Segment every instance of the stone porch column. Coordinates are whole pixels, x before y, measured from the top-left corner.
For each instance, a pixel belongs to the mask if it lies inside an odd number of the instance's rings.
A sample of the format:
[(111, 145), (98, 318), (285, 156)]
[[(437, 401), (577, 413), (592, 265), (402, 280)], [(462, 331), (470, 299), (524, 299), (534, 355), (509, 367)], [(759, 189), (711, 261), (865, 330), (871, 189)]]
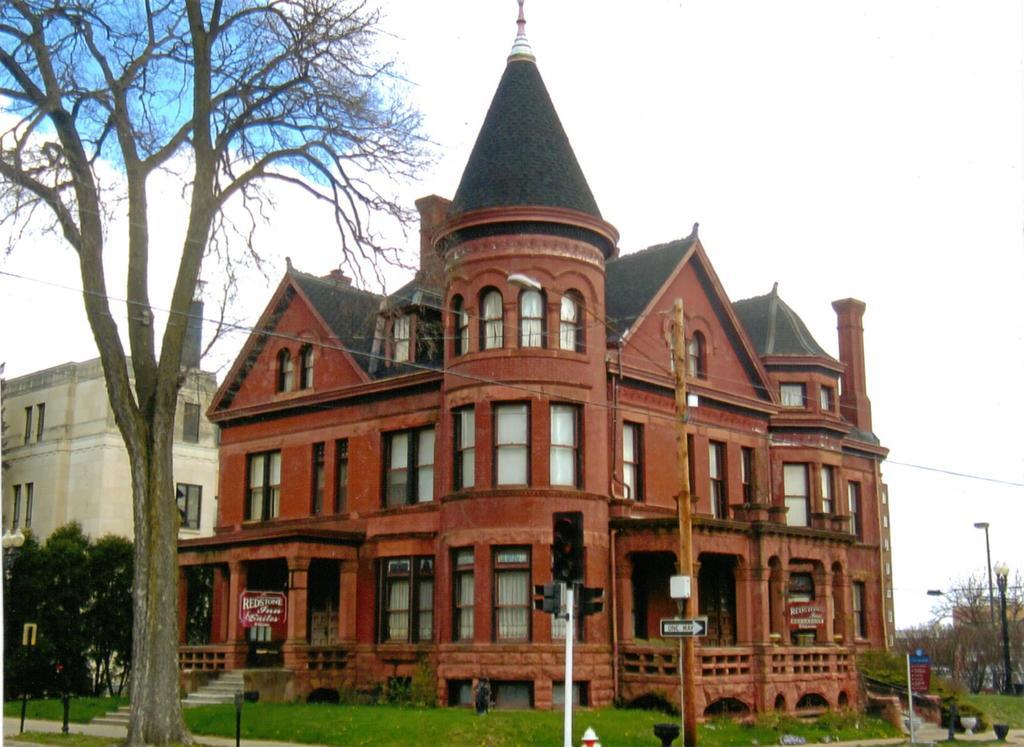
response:
[(226, 665), (228, 669), (245, 668), (247, 653), (246, 629), (242, 627), (239, 617), (240, 597), (247, 584), (247, 562), (239, 560), (232, 560), (227, 563), (229, 576), (227, 599), (227, 618), (226, 623), (227, 633), (225, 642), (232, 646), (227, 656)]
[(286, 638), (282, 648), (284, 667), (288, 669), (299, 669), (304, 662), (304, 651), (308, 646), (308, 575), (311, 558), (288, 558), (288, 574)]
[(339, 587), (338, 641), (343, 642), (355, 642), (357, 638), (357, 625), (356, 621), (357, 605), (357, 595), (358, 563), (353, 560), (340, 560)]
[(616, 586), (616, 604), (618, 608), (619, 622), (618, 626), (619, 642), (628, 644), (634, 642), (633, 597), (632, 578), (633, 564), (630, 554), (622, 552), (620, 562), (616, 564), (613, 582)]
[(749, 566), (737, 566), (734, 570), (734, 574), (736, 605), (736, 641), (738, 645), (748, 645), (759, 640), (763, 634), (762, 599), (760, 592), (763, 587), (762, 576), (764, 569), (753, 568)]

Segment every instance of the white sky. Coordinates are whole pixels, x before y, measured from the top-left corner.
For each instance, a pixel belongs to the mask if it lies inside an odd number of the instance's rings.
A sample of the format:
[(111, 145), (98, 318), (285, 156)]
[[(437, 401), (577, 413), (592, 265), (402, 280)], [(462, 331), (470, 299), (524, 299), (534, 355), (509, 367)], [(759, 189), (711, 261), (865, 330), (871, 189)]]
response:
[[(984, 535), (972, 523), (990, 521), (993, 558), (1024, 571), (1024, 438), (1024, 305), (1020, 296), (1024, 282), (1024, 76), (1022, 72), (1024, 25), (1020, 3), (904, 0), (733, 2), (527, 0), (527, 32), (546, 84), (604, 217), (620, 230), (623, 253), (682, 236), (699, 220), (701, 239), (732, 300), (766, 293), (777, 280), (781, 295), (803, 318), (820, 344), (837, 355), (832, 300), (853, 296), (866, 301), (866, 353), (875, 431), (892, 451), (882, 473), (890, 486), (897, 624), (901, 627), (928, 620), (931, 601), (924, 592), (985, 571)], [(453, 194), (515, 36), (516, 3), (511, 0), (396, 1), (386, 3), (386, 28), (438, 152), (437, 164), (407, 195)], [(39, 240), (0, 260), (0, 269), (36, 280), (0, 276), (0, 355), (10, 376), (95, 355), (78, 295), (56, 286), (75, 286), (76, 263), (70, 251)], [(271, 260), (268, 282), (251, 274), (235, 314), (253, 324), (280, 277), (287, 253), (301, 270), (324, 273), (339, 262), (330, 227), (301, 200), (283, 198), (275, 224), (262, 235)], [(909, 463), (1004, 480), (1015, 486), (922, 471)], [(229, 362), (243, 338), (226, 338), (208, 368)], [(161, 200), (161, 221), (171, 234), (181, 210)], [(166, 273), (154, 272), (154, 298), (166, 297)], [(158, 259), (174, 266), (170, 249)], [(392, 290), (407, 277), (395, 272)]]

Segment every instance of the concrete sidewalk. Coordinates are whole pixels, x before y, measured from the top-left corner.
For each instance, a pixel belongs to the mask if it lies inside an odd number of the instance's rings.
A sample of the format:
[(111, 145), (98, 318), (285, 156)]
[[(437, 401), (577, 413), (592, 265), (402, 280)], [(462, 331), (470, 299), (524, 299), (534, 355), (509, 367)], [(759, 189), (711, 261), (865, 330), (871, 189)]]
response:
[[(69, 733), (81, 734), (109, 738), (113, 741), (125, 740), (127, 733), (127, 728), (123, 726), (95, 724), (69, 723)], [(25, 719), (25, 732), (37, 732), (60, 733), (62, 725), (60, 721)], [(229, 738), (201, 735), (195, 735), (196, 744), (220, 747), (235, 747), (235, 738)], [(4, 717), (3, 734), (5, 740), (19, 734), (20, 717)], [(242, 738), (241, 743), (242, 747), (297, 747), (291, 743), (255, 740)]]

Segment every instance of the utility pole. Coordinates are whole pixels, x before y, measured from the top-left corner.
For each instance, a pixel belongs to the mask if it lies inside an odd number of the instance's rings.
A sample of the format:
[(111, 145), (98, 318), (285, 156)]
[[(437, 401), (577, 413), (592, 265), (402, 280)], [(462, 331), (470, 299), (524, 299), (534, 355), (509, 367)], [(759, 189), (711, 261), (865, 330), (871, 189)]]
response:
[[(674, 321), (672, 334), (675, 386), (676, 431), (679, 492), (678, 502), (679, 574), (692, 577), (693, 567), (692, 544), (692, 506), (689, 485), (689, 466), (687, 436), (685, 429), (687, 417), (686, 362), (683, 304), (681, 299), (676, 299), (674, 306)], [(680, 663), (683, 734), (684, 747), (696, 747), (697, 743), (695, 690), (695, 653), (693, 637), (684, 637), (682, 641), (682, 657)], [(683, 617), (688, 618), (694, 617), (691, 598), (682, 599)]]

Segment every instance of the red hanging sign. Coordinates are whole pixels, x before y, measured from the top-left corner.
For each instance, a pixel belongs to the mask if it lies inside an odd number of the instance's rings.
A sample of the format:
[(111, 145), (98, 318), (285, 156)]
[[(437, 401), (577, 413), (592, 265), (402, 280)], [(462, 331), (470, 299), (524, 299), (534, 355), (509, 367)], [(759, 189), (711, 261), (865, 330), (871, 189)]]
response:
[(274, 625), (286, 621), (287, 609), (287, 599), (285, 594), (281, 592), (255, 591), (246, 590), (240, 594), (239, 617), (242, 626), (247, 628), (258, 625)]

